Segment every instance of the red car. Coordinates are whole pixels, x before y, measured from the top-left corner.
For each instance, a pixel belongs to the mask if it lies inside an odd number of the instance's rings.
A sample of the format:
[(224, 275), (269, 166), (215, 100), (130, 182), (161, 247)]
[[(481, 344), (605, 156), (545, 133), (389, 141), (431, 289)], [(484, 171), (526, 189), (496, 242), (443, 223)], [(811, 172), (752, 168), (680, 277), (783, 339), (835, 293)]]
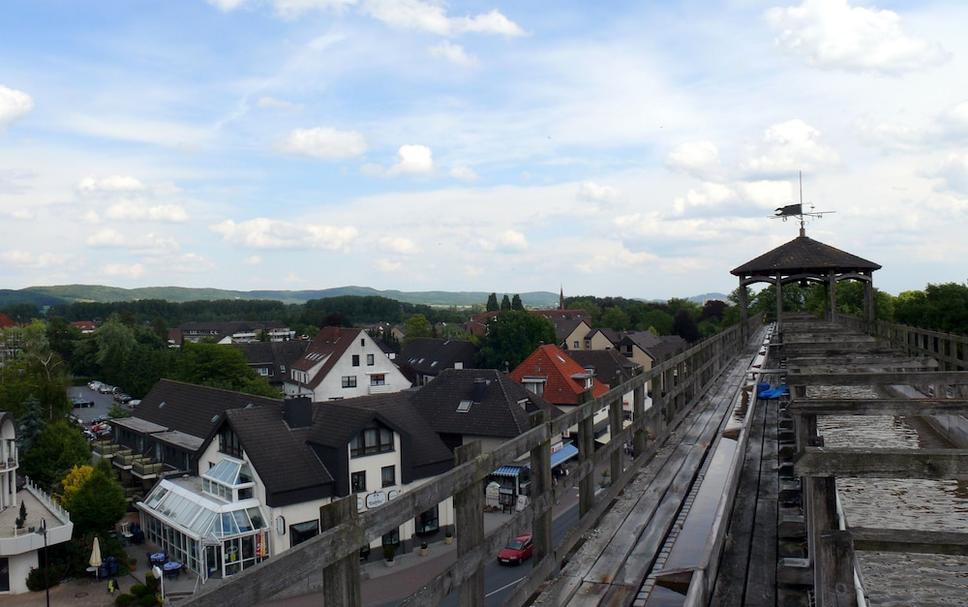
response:
[(532, 540), (532, 536), (530, 534), (519, 536), (510, 541), (498, 554), (498, 559), (500, 563), (507, 564), (519, 565), (525, 560), (532, 557), (534, 548)]

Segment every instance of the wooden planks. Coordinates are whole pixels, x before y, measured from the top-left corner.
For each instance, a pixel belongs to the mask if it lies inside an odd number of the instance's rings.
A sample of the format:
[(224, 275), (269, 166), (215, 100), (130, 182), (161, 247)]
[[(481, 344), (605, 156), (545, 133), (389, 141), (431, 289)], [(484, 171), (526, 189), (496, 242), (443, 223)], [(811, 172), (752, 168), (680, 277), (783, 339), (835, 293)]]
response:
[(790, 413), (797, 415), (871, 415), (916, 416), (961, 414), (968, 414), (968, 399), (880, 399), (794, 399), (789, 406)]
[(795, 466), (797, 475), (810, 477), (839, 476), (870, 478), (907, 478), (968, 480), (968, 449), (869, 449), (808, 447), (798, 455)]
[(787, 379), (788, 385), (834, 385), (839, 386), (908, 385), (940, 384), (944, 385), (957, 384), (968, 384), (968, 371), (921, 371), (923, 372), (864, 372), (842, 373), (789, 373)]
[(876, 528), (851, 527), (850, 531), (853, 537), (855, 550), (891, 552), (905, 552), (956, 555), (968, 555), (968, 533), (935, 531)]
[(766, 408), (766, 416), (760, 470), (760, 483), (757, 495), (755, 520), (753, 530), (750, 555), (750, 564), (747, 575), (744, 605), (757, 606), (775, 605), (776, 599), (777, 534), (779, 479), (777, 472), (778, 464), (777, 451), (778, 418), (777, 401), (762, 401)]

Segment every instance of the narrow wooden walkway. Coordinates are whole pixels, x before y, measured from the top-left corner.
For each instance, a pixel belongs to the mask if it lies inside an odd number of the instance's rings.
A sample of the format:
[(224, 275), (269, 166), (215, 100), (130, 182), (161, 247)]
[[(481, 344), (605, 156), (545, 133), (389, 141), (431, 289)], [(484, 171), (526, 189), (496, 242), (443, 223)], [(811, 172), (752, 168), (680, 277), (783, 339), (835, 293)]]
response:
[(731, 416), (737, 396), (762, 337), (751, 340), (744, 352), (731, 363), (717, 382), (684, 418), (674, 421), (675, 428), (666, 441), (609, 509), (557, 577), (552, 580), (536, 600), (534, 605), (619, 605), (632, 603), (650, 572), (712, 446)]

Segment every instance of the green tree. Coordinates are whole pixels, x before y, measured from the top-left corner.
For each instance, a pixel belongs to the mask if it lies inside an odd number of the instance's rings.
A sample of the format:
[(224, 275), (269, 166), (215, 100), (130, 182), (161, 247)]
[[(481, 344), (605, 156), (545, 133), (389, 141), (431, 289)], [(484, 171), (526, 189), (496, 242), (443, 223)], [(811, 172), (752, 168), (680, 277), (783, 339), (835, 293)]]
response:
[(659, 335), (669, 335), (673, 333), (673, 325), (674, 319), (672, 315), (660, 309), (651, 309), (644, 313), (636, 326), (640, 330), (653, 330)]
[(600, 319), (599, 324), (617, 331), (625, 330), (629, 328), (630, 324), (629, 316), (619, 307), (616, 306), (605, 309), (602, 314)]
[(89, 445), (80, 430), (63, 419), (58, 419), (48, 423), (37, 436), (31, 448), (21, 456), (21, 467), (23, 472), (44, 489), (49, 491), (54, 484), (62, 479), (66, 473), (74, 467), (89, 464), (91, 456)]
[(480, 368), (505, 369), (512, 369), (518, 365), (540, 345), (556, 343), (554, 327), (549, 320), (525, 311), (508, 311), (500, 314), (489, 323), (487, 335), (483, 338), (479, 358)]
[(497, 311), (499, 308), (498, 302), (496, 294), (492, 292), (488, 297), (486, 304), (486, 311)]
[(503, 311), (509, 311), (512, 309), (510, 300), (507, 294), (504, 294), (500, 305), (500, 309), (503, 313)]
[(673, 326), (673, 332), (687, 341), (691, 343), (699, 340), (701, 336), (695, 321), (687, 308), (680, 308), (675, 314)]
[(511, 303), (511, 310), (524, 310), (523, 303), (519, 294), (514, 294)]
[(81, 334), (78, 328), (72, 326), (64, 319), (60, 317), (49, 318), (46, 329), (46, 336), (50, 349), (55, 352), (64, 360), (68, 361), (72, 359), (74, 350), (81, 338)]
[(417, 338), (431, 337), (433, 333), (433, 327), (427, 318), (422, 314), (416, 314), (409, 317), (403, 324), (403, 330), (405, 337), (405, 342)]
[(65, 505), (78, 533), (101, 532), (109, 531), (122, 518), (127, 508), (124, 489), (114, 477), (106, 461), (94, 469)]
[(282, 395), (249, 366), (242, 351), (236, 348), (214, 344), (193, 344), (187, 341), (183, 346), (172, 371), (167, 375), (170, 379), (274, 398), (278, 398)]
[(39, 434), (44, 430), (45, 423), (42, 406), (36, 396), (31, 396), (24, 402), (22, 414), (17, 417), (18, 421), (17, 440), (19, 449), (23, 452), (30, 450)]

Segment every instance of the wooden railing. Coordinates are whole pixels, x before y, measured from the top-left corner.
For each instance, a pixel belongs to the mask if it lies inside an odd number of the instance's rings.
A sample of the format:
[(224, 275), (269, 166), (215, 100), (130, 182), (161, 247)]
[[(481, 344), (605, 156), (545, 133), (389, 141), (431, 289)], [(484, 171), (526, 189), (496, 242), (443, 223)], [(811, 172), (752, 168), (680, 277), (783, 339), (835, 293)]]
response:
[[(873, 335), (889, 341), (893, 347), (901, 349), (910, 355), (931, 357), (937, 360), (941, 369), (951, 371), (968, 370), (968, 336), (946, 333), (879, 320), (874, 323)], [(868, 333), (864, 319), (852, 316), (837, 314), (835, 320), (854, 330)]]
[[(683, 418), (744, 345), (742, 328), (737, 324), (593, 399), (587, 392), (582, 405), (550, 421), (541, 412), (532, 416), (532, 429), (483, 454), (477, 442), (457, 448), (455, 468), (377, 508), (357, 513), (355, 495), (337, 500), (320, 508), (322, 534), (229, 579), (217, 587), (207, 588), (184, 604), (194, 607), (223, 606), (228, 596), (236, 607), (240, 607), (322, 589), (324, 605), (360, 605), (359, 548), (395, 529), (453, 495), (454, 499), (458, 559), (402, 604), (407, 605), (436, 605), (452, 591), (459, 592), (461, 606), (484, 604), (483, 567), (512, 536), (531, 531), (535, 547), (533, 570), (505, 604), (522, 604), (559, 565), (633, 477), (641, 465), (650, 460), (676, 420)], [(488, 535), (483, 534), (484, 480), (498, 467), (516, 462), (524, 454), (530, 454), (532, 484), (530, 504)], [(552, 438), (577, 424), (578, 468), (554, 486), (551, 481), (550, 452)], [(579, 522), (556, 547), (551, 536), (552, 506), (577, 483), (579, 490)], [(607, 446), (594, 450), (594, 414), (603, 407), (609, 408), (611, 438)], [(607, 463), (611, 484), (595, 498), (596, 465)], [(633, 392), (633, 422), (623, 428), (622, 396)], [(623, 444), (633, 445), (634, 461), (622, 469)], [(750, 319), (744, 333), (748, 334), (762, 322), (759, 316)], [(645, 411), (645, 386), (652, 388), (652, 406)]]

